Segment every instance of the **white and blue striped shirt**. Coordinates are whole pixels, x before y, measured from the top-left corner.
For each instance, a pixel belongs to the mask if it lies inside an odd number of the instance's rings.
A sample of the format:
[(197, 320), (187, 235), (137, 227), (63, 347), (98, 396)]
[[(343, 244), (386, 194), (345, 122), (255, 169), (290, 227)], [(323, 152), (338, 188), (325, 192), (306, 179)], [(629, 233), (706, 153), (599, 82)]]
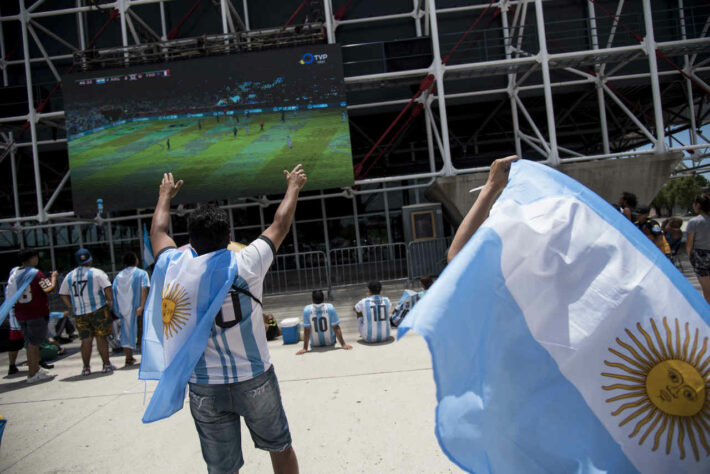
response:
[(61, 285), (59, 292), (60, 295), (67, 295), (71, 297), (73, 311), (76, 316), (91, 313), (103, 307), (106, 303), (106, 299), (104, 293), (104, 289), (111, 286), (109, 279), (105, 272), (99, 269), (87, 266), (79, 266), (66, 276)]
[(359, 301), (355, 306), (355, 310), (364, 316), (358, 318), (359, 329), (362, 338), (367, 342), (380, 342), (389, 339), (390, 335), (390, 324), (389, 320), (390, 308), (390, 300), (386, 297), (378, 295), (372, 295)]
[(302, 324), (304, 328), (308, 327), (312, 328), (310, 336), (310, 343), (312, 347), (327, 346), (335, 344), (336, 339), (333, 327), (339, 325), (339, 319), (333, 305), (328, 303), (322, 303), (318, 304), (312, 304), (305, 307), (303, 313), (303, 322)]
[[(228, 384), (249, 380), (263, 373), (271, 367), (271, 361), (263, 321), (263, 311), (261, 305), (248, 295), (232, 289), (228, 294), (213, 324), (207, 346), (194, 369), (190, 382), (202, 384)], [(273, 260), (274, 252), (274, 245), (268, 238), (261, 236), (237, 254), (237, 275), (233, 286), (247, 291), (260, 301), (263, 293), (263, 280)]]

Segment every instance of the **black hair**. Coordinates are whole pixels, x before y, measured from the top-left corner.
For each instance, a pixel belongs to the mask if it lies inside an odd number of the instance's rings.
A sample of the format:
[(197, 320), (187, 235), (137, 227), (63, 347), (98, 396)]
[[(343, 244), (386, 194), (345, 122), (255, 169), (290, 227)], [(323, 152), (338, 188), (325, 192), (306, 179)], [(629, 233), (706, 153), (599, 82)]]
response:
[(323, 303), (324, 299), (324, 295), (322, 291), (320, 290), (314, 290), (312, 293), (312, 301), (314, 304), (318, 304)]
[(230, 226), (227, 212), (212, 205), (205, 205), (199, 207), (188, 216), (188, 231), (190, 243), (196, 252), (200, 255), (226, 248), (229, 243), (229, 236)]
[(623, 192), (622, 194), (622, 198), (630, 209), (633, 209), (637, 207), (637, 198), (635, 194), (628, 192)]
[(373, 295), (377, 295), (380, 293), (382, 286), (380, 282), (375, 280), (373, 280), (368, 282), (367, 286), (369, 290)]
[(429, 289), (433, 283), (433, 279), (431, 275), (421, 275), (419, 279), (420, 283), (425, 290)]
[(710, 195), (709, 195), (705, 193), (703, 194), (697, 195), (694, 200), (694, 204), (695, 203), (699, 204), (702, 211), (702, 212), (706, 213), (710, 213)]
[(122, 260), (123, 263), (125, 267), (128, 267), (137, 265), (138, 261), (137, 255), (133, 252), (132, 251), (128, 251), (123, 255)]
[(29, 248), (25, 248), (27, 249), (21, 249), (18, 254), (18, 256), (20, 263), (24, 264), (25, 263), (33, 257), (35, 256), (39, 256), (39, 254), (37, 250)]

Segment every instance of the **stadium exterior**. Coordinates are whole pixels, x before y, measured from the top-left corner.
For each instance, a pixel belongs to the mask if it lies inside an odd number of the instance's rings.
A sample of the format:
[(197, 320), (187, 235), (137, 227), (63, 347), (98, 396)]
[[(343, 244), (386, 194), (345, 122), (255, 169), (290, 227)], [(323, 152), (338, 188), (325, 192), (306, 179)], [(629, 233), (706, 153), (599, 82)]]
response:
[[(498, 1), (397, 0), (392, 2), (237, 0), (124, 0), (100, 2), (77, 0), (71, 9), (65, 2), (17, 0), (0, 5), (0, 47), (3, 84), (0, 114), (0, 164), (3, 173), (0, 228), (1, 273), (6, 276), (17, 248), (29, 246), (43, 250), (41, 267), (68, 270), (78, 246), (89, 248), (100, 266), (115, 273), (123, 250), (143, 251), (143, 226), (150, 223), (150, 209), (117, 213), (108, 209), (97, 217), (73, 214), (60, 82), (67, 69), (86, 70), (319, 42), (337, 43), (342, 46), (356, 177), (354, 188), (305, 193), (299, 204), (292, 235), (279, 256), (266, 288), (272, 293), (360, 283), (369, 278), (400, 279), (415, 277), (422, 269), (411, 264), (422, 255), (439, 251), (456, 222), (448, 222), (439, 243), (404, 243), (402, 206), (426, 202), (425, 192), (440, 181), (462, 178), (484, 170), (498, 156), (514, 153), (560, 167), (583, 162), (600, 171), (625, 160), (650, 160), (676, 152), (689, 172), (701, 170), (710, 142), (701, 128), (707, 123), (710, 68), (710, 4), (705, 1), (502, 0)], [(220, 204), (229, 210), (235, 240), (247, 241), (257, 236), (272, 218), (280, 196), (256, 196)], [(186, 241), (186, 209), (176, 209), (171, 228), (181, 244)], [(658, 185), (649, 185), (638, 193), (653, 196)], [(628, 176), (629, 190), (645, 185)]]

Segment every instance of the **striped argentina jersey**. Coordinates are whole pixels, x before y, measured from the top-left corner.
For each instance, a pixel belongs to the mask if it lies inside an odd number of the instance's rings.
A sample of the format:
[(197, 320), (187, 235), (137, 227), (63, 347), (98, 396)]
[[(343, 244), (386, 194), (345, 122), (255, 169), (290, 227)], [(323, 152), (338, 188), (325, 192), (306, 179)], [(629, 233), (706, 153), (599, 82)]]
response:
[(94, 312), (103, 307), (106, 303), (103, 289), (111, 286), (109, 279), (105, 272), (99, 269), (87, 266), (79, 266), (69, 273), (63, 281), (60, 287), (59, 294), (70, 296), (74, 314), (81, 315)]
[(309, 327), (312, 328), (310, 336), (310, 342), (313, 347), (333, 345), (336, 341), (336, 339), (333, 327), (339, 324), (339, 319), (333, 306), (328, 303), (322, 303), (318, 304), (312, 304), (305, 307), (303, 314), (303, 328)]
[(263, 290), (263, 280), (273, 260), (274, 252), (274, 245), (268, 238), (261, 236), (237, 253), (237, 274), (232, 288), (225, 298), (221, 309), (215, 318), (207, 345), (192, 374), (190, 382), (202, 384), (227, 384), (249, 380), (263, 373), (271, 367), (271, 361), (263, 321), (263, 311), (261, 306), (255, 299), (243, 292), (247, 291), (261, 302)]
[(390, 336), (390, 324), (389, 320), (390, 308), (390, 301), (387, 297), (383, 297), (379, 295), (372, 295), (359, 301), (355, 307), (356, 311), (362, 314), (363, 318), (358, 318), (359, 327), (361, 336), (366, 342), (379, 342), (387, 340)]

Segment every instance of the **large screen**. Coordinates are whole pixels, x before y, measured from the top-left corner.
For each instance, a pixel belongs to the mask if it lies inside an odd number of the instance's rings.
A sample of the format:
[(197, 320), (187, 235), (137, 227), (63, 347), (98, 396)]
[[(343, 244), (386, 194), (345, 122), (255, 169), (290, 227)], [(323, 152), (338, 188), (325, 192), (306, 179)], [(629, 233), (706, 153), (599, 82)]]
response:
[(102, 199), (105, 210), (116, 210), (153, 207), (162, 174), (169, 171), (186, 182), (176, 202), (187, 203), (285, 192), (284, 171), (301, 162), (308, 175), (307, 189), (323, 189), (353, 185), (352, 157), (340, 51), (337, 46), (312, 46), (196, 59), (146, 66), (69, 75), (63, 81), (70, 167), (74, 207), (79, 214), (95, 212), (97, 199)]

